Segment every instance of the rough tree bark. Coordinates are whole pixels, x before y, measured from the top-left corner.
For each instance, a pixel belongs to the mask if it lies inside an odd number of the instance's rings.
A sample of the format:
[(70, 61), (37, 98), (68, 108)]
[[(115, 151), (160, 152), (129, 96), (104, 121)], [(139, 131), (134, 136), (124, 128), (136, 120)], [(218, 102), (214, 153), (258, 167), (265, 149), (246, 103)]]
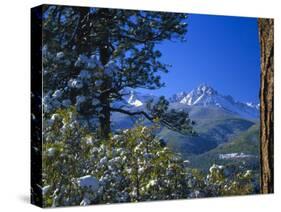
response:
[[(100, 100), (102, 107), (101, 114), (100, 118), (99, 116), (100, 122), (101, 134), (102, 138), (107, 139), (109, 138), (110, 130), (111, 132), (110, 125), (110, 107), (109, 92), (107, 91), (110, 87), (111, 89), (111, 83), (109, 80), (109, 79), (104, 78), (102, 83), (101, 88), (104, 92), (101, 95), (99, 100)], [(108, 47), (107, 49), (108, 44), (102, 44), (100, 48), (100, 53), (101, 61), (103, 65), (106, 65), (109, 60), (109, 56)]]
[(274, 23), (273, 19), (258, 19), (259, 37), (260, 42), (261, 60), (261, 82), (260, 105), (260, 119), (261, 123), (260, 138), (261, 174), (261, 193), (274, 193), (274, 169), (273, 165), (274, 161), (273, 127), (273, 105), (274, 100), (273, 96), (274, 92), (273, 80), (274, 66), (274, 58), (273, 60), (274, 52)]

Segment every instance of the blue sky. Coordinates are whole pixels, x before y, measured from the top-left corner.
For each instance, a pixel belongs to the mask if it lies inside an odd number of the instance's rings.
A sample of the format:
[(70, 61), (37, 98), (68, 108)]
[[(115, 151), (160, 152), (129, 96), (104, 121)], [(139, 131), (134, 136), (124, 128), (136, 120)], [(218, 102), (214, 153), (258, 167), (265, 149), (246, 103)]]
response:
[(208, 84), (223, 94), (229, 94), (239, 101), (249, 101), (258, 102), (259, 84), (260, 77), (259, 46), (257, 24), (257, 18), (252, 18), (221, 16), (199, 15), (191, 14), (187, 20), (188, 26), (188, 31), (186, 35), (186, 42), (176, 42), (166, 41), (160, 44), (159, 48), (162, 53), (161, 61), (172, 65), (168, 74), (162, 74), (162, 81), (166, 83), (166, 87), (157, 90), (145, 92), (157, 95), (163, 95), (168, 97), (175, 93), (182, 91), (189, 91), (202, 83)]

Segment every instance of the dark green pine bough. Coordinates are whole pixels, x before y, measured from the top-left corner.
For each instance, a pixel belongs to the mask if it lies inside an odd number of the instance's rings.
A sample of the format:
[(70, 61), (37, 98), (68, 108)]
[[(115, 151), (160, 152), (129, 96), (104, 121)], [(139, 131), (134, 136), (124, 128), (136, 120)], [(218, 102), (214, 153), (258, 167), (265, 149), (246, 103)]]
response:
[[(136, 89), (134, 88), (157, 89), (165, 85), (161, 82), (159, 72), (168, 72), (167, 65), (160, 62), (161, 53), (155, 46), (165, 40), (183, 40), (187, 30), (187, 24), (183, 21), (188, 17), (184, 14), (159, 12), (123, 10), (96, 8), (59, 6), (45, 6), (43, 24), (43, 43), (48, 50), (48, 57), (43, 57), (44, 71), (44, 91), (52, 90), (66, 87), (71, 79), (76, 78), (85, 68), (93, 74), (86, 85), (76, 86), (80, 89), (64, 89), (64, 97), (68, 97), (72, 103), (77, 101), (77, 95), (83, 95), (83, 105), (79, 108), (79, 114), (87, 116), (97, 114), (101, 137), (108, 138), (111, 131), (110, 124), (110, 112), (117, 112), (133, 116), (142, 116), (151, 121), (158, 121), (161, 125), (184, 134), (193, 133), (192, 127), (193, 123), (186, 112), (169, 110), (168, 101), (161, 97), (157, 103), (149, 102), (145, 111), (131, 111), (122, 107), (114, 107), (112, 103), (123, 100), (126, 88)], [(95, 65), (87, 65), (84, 61), (95, 60)], [(51, 58), (52, 54), (57, 56)]]

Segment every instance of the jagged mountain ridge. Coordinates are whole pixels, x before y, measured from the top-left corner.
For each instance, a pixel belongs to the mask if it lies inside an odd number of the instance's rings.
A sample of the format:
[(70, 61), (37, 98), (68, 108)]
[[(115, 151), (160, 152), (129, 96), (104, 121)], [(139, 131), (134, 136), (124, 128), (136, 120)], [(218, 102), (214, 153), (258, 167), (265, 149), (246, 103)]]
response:
[[(249, 103), (244, 103), (234, 100), (233, 96), (220, 94), (220, 93), (210, 86), (206, 84), (201, 84), (196, 88), (189, 92), (181, 92), (173, 95), (169, 100), (173, 107), (180, 108), (199, 106), (208, 107), (208, 106), (217, 107), (234, 114), (244, 118), (253, 119), (257, 119), (259, 116), (259, 104)], [(151, 99), (156, 100), (158, 97), (148, 94), (143, 94), (139, 92), (134, 91), (130, 91), (130, 94), (126, 96), (125, 101), (130, 107), (136, 108), (145, 107), (145, 103)]]

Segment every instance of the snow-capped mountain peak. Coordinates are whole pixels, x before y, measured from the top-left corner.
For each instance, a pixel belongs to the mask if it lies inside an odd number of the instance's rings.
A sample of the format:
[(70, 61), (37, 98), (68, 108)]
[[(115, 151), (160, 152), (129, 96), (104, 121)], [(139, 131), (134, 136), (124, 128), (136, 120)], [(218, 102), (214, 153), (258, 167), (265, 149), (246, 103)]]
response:
[(214, 89), (206, 84), (201, 84), (195, 89), (194, 89), (181, 99), (179, 102), (183, 104), (192, 105), (207, 105), (210, 103), (216, 103), (212, 100), (215, 100), (211, 97), (214, 97), (218, 95), (218, 92)]
[(183, 104), (189, 106), (215, 106), (244, 117), (249, 118), (257, 118), (259, 115), (259, 104), (257, 105), (253, 103), (244, 103), (237, 101), (234, 100), (232, 96), (228, 95), (223, 95), (217, 92), (215, 89), (205, 83), (200, 85), (189, 93), (183, 92), (173, 95), (170, 102)]
[(204, 83), (204, 84), (199, 85), (196, 90), (197, 94), (205, 94), (210, 95), (217, 94), (217, 91), (215, 90), (211, 87)]
[(146, 103), (151, 100), (153, 101), (159, 98), (150, 94), (146, 94), (139, 92), (138, 92), (134, 90), (130, 90), (128, 95), (125, 96), (124, 99), (126, 101), (129, 106), (134, 107), (145, 107)]

